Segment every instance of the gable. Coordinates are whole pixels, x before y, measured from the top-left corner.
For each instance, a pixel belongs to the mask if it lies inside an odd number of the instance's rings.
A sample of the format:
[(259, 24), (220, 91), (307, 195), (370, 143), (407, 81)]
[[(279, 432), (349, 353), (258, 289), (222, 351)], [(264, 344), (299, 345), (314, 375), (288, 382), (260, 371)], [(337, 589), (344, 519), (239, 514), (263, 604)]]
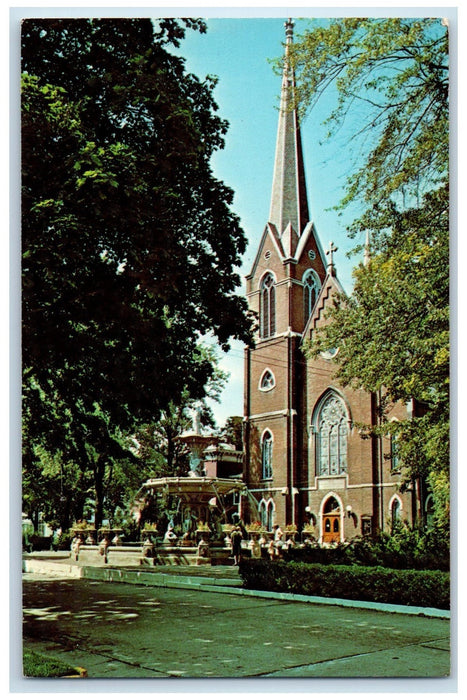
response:
[(336, 276), (329, 274), (327, 274), (317, 298), (314, 308), (305, 327), (303, 334), (303, 340), (308, 339), (313, 330), (322, 324), (324, 320), (324, 313), (330, 306), (333, 302), (334, 297), (337, 295), (346, 294), (342, 286)]
[(313, 251), (316, 255), (314, 268), (322, 267), (323, 272), (326, 270), (326, 257), (313, 222), (309, 222), (305, 228), (298, 242), (295, 252), (294, 257), (298, 264), (299, 263), (304, 262), (305, 257), (308, 266), (309, 264), (308, 252)]
[[(285, 257), (280, 238), (274, 225), (269, 223), (268, 223), (264, 230), (250, 274), (246, 276), (248, 280), (252, 280), (257, 274), (260, 263), (264, 260), (266, 267), (270, 268), (270, 263), (273, 256), (282, 263), (284, 261)], [(271, 253), (271, 258), (265, 260), (264, 256), (268, 251), (269, 249)], [(260, 276), (264, 273), (262, 270)]]

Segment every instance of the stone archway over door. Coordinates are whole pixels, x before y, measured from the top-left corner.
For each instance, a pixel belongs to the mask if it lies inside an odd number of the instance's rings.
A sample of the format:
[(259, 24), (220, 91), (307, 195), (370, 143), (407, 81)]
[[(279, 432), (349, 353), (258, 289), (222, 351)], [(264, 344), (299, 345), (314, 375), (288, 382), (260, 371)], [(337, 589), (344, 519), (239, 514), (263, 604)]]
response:
[(323, 543), (339, 543), (341, 540), (341, 513), (339, 505), (337, 501), (334, 497), (330, 497), (326, 502), (323, 509), (322, 520), (322, 535)]

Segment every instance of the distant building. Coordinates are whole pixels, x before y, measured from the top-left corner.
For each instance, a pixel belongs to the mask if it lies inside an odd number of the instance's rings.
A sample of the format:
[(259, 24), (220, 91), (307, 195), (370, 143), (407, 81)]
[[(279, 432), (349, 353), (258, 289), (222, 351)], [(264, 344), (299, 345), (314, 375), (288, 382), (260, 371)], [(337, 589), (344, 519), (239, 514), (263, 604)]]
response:
[(233, 445), (220, 443), (209, 446), (204, 452), (204, 470), (205, 476), (210, 477), (241, 479), (243, 470), (243, 451), (236, 450)]
[[(402, 494), (398, 486), (401, 476), (390, 438), (363, 439), (355, 424), (375, 425), (378, 419), (378, 395), (341, 387), (334, 378), (335, 368), (331, 360), (340, 350), (333, 347), (315, 359), (306, 359), (301, 346), (324, 322), (324, 313), (336, 293), (343, 291), (336, 273), (333, 244), (324, 252), (309, 211), (298, 117), (292, 106), (293, 74), (288, 61), (288, 48), (293, 40), (293, 22), (286, 22), (286, 45), (270, 213), (251, 272), (247, 277), (247, 296), (249, 307), (259, 315), (259, 330), (255, 348), (245, 350), (244, 433), (245, 441), (244, 480), (257, 502), (262, 523), (270, 530), (276, 522), (282, 526), (293, 523), (300, 527), (311, 522), (319, 542), (339, 542), (390, 527), (397, 519), (412, 523), (426, 515), (427, 495), (418, 481)], [(416, 408), (398, 404), (390, 411), (389, 420), (405, 419)]]

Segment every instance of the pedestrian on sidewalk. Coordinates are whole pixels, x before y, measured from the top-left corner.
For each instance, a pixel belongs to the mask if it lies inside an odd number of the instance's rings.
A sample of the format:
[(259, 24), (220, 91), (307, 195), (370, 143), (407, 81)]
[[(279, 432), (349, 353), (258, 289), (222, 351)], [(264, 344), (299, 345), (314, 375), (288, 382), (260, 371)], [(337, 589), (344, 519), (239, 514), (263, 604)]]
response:
[(232, 549), (232, 555), (234, 559), (234, 565), (239, 565), (241, 556), (241, 545), (243, 537), (241, 529), (238, 525), (233, 528), (231, 535)]

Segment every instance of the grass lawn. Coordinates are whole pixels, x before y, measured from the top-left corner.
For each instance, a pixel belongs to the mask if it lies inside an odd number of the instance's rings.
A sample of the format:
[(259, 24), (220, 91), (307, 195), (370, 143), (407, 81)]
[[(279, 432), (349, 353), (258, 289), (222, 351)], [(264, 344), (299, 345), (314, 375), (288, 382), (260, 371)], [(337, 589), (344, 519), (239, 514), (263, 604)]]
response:
[(80, 669), (76, 669), (58, 660), (43, 655), (31, 650), (24, 649), (23, 654), (23, 675), (30, 678), (45, 677), (52, 677), (75, 676), (80, 675)]

